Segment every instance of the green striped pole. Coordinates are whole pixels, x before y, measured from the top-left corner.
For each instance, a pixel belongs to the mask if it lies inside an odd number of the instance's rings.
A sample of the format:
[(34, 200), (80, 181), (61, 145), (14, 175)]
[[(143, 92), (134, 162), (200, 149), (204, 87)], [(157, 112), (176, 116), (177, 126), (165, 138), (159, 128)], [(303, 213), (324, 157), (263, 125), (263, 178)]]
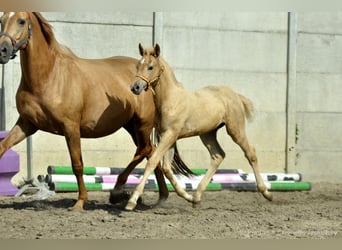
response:
[[(102, 167), (86, 166), (84, 166), (83, 171), (84, 175), (103, 175), (120, 174), (125, 168)], [(73, 174), (73, 171), (71, 166), (64, 166), (50, 165), (47, 169), (48, 174)], [(222, 173), (223, 174), (243, 173), (243, 171), (239, 169), (219, 169), (215, 172), (218, 174)], [(204, 169), (196, 168), (194, 169), (190, 169), (197, 175), (202, 175), (206, 173), (208, 169)], [(132, 172), (132, 174), (144, 174), (145, 170), (144, 168), (135, 168)]]
[(270, 186), (269, 185), (269, 190), (274, 191), (307, 191), (311, 190), (312, 185), (311, 184), (310, 182), (287, 182), (283, 181), (285, 182), (268, 182)]
[[(311, 182), (265, 182), (265, 183), (269, 191), (307, 191), (311, 190)], [(240, 191), (257, 191), (257, 186), (255, 182), (244, 182), (240, 183), (208, 183), (206, 190), (211, 191), (225, 190)], [(77, 183), (58, 182), (54, 182), (50, 184), (50, 189), (59, 192), (63, 192), (78, 191)], [(88, 191), (100, 191), (113, 190), (115, 183), (85, 183), (86, 189)], [(188, 191), (196, 190), (199, 183), (180, 183), (179, 185), (184, 189)], [(145, 190), (150, 190), (155, 191), (159, 190), (158, 186), (154, 180), (149, 180), (145, 186)], [(136, 188), (137, 184), (126, 184), (124, 188), (130, 190)], [(168, 182), (167, 187), (169, 191), (174, 191), (173, 186)]]
[[(50, 184), (50, 189), (56, 192), (74, 192), (78, 191), (78, 186), (76, 182), (72, 183), (68, 182), (54, 182)], [(115, 183), (85, 183), (85, 187), (87, 191), (108, 191), (113, 189), (115, 185)], [(154, 180), (149, 180), (145, 187), (146, 190), (155, 190), (156, 182), (155, 184)], [(128, 190), (134, 190), (138, 184), (125, 184), (125, 189)]]

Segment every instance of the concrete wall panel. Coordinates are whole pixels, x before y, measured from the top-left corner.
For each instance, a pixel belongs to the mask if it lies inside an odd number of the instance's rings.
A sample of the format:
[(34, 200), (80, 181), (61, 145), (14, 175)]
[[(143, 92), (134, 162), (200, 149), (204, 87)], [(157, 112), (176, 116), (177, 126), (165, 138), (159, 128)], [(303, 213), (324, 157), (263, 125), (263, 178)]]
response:
[[(160, 43), (163, 55), (175, 72), (177, 78), (189, 90), (194, 90), (204, 86), (220, 84), (227, 85), (252, 100), (256, 109), (255, 120), (245, 125), (250, 143), (256, 147), (261, 172), (281, 172), (285, 170), (286, 148), (287, 76), (288, 17), (286, 12), (265, 13), (261, 12), (222, 12), (218, 13), (202, 12), (164, 12), (162, 16)], [(298, 140), (296, 147), (297, 158), (294, 171), (302, 173), (306, 181), (340, 181), (342, 174), (336, 163), (341, 159), (342, 126), (341, 109), (342, 53), (342, 13), (307, 13), (298, 13), (296, 96), (296, 121)], [(51, 23), (58, 41), (71, 49), (80, 57), (95, 58), (123, 55), (139, 58), (137, 46), (140, 41), (148, 48), (153, 42), (153, 12), (68, 12), (64, 13), (52, 12), (42, 13)], [(131, 159), (135, 150), (132, 140), (126, 131), (122, 129), (112, 135), (104, 138), (82, 140), (83, 158), (85, 165), (125, 167)], [(65, 138), (38, 131), (33, 137), (33, 175), (45, 174), (48, 164), (70, 164)], [(9, 131), (19, 117), (16, 109), (15, 96), (20, 79), (20, 61), (18, 57), (5, 65), (6, 110), (6, 127)], [(209, 167), (209, 154), (197, 137), (178, 141), (181, 154), (190, 167)], [(218, 139), (227, 155), (220, 168), (241, 168), (248, 172), (252, 172), (241, 150), (226, 134), (222, 128), (218, 133)], [(15, 178), (16, 182), (26, 176), (26, 143), (22, 142), (12, 148), (21, 154), (21, 171)], [(138, 167), (144, 167), (145, 162)]]

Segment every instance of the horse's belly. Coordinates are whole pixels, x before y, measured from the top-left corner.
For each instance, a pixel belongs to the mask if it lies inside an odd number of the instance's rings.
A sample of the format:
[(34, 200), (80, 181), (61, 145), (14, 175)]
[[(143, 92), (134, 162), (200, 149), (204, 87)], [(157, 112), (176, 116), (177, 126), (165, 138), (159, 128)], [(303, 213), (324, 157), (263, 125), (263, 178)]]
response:
[(106, 117), (101, 118), (98, 120), (93, 120), (83, 121), (80, 128), (81, 132), (81, 137), (86, 138), (94, 138), (106, 136), (111, 134), (115, 132), (125, 125), (131, 118), (131, 115), (123, 114), (122, 115), (114, 118)]

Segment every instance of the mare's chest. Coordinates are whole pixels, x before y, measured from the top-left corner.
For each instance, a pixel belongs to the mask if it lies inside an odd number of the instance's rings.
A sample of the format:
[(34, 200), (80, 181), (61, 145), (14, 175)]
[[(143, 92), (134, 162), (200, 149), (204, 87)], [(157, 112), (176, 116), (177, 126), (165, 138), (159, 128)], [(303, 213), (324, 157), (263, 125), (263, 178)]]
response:
[(21, 117), (29, 121), (41, 130), (54, 133), (59, 134), (61, 133), (59, 124), (60, 126), (58, 115), (59, 112), (57, 111), (58, 107), (52, 103), (46, 100), (46, 98), (41, 98), (34, 95), (28, 92), (22, 91), (18, 91), (16, 98), (17, 105), (17, 109)]

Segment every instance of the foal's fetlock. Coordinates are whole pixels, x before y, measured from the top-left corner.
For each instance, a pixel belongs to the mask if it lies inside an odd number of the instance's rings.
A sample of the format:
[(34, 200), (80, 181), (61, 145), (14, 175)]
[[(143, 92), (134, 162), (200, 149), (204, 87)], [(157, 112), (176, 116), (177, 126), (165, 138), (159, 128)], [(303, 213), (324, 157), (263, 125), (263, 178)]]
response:
[(193, 208), (199, 207), (200, 205), (201, 199), (198, 195), (194, 194), (193, 196), (192, 203)]

